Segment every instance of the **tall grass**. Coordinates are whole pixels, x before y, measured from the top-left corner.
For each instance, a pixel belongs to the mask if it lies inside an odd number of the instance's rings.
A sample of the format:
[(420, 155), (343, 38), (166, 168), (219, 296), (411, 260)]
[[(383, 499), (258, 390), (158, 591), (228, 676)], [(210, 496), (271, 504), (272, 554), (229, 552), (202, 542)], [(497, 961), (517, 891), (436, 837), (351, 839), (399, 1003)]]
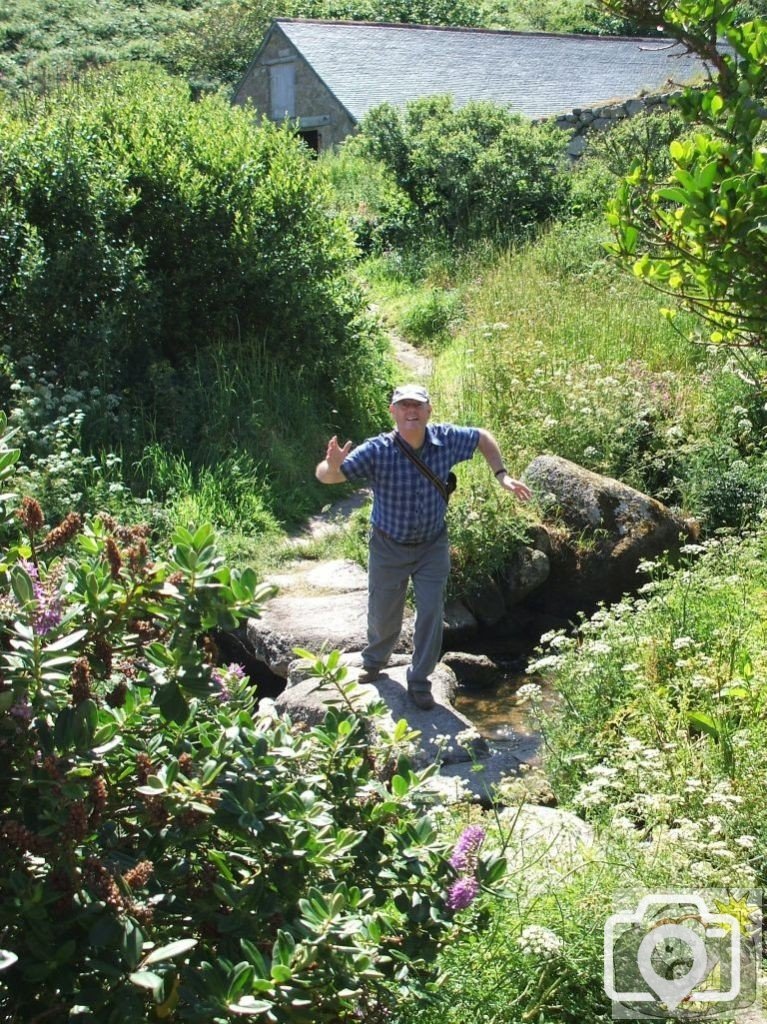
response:
[(152, 418), (144, 418), (145, 432), (134, 455), (135, 485), (166, 506), (165, 511), (173, 523), (212, 521), (218, 528), (241, 539), (263, 537), (265, 544), (274, 544), (274, 534), (300, 521), (326, 497), (314, 479), (313, 467), (320, 458), (328, 435), (343, 428), (328, 415), (328, 397), (313, 393), (310, 372), (298, 361), (274, 360), (265, 344), (239, 344), (220, 342), (199, 353), (185, 375), (170, 384), (164, 380), (165, 406)]
[(487, 426), (496, 432), (517, 472), (538, 454), (553, 453), (621, 479), (675, 505), (694, 505), (704, 477), (745, 457), (757, 458), (762, 415), (752, 389), (727, 354), (694, 342), (695, 320), (679, 315), (672, 325), (661, 313), (664, 299), (606, 260), (602, 245), (605, 235), (600, 222), (579, 221), (555, 226), (528, 248), (499, 254), (464, 292), (465, 320), (436, 361), (433, 388), (440, 417)]

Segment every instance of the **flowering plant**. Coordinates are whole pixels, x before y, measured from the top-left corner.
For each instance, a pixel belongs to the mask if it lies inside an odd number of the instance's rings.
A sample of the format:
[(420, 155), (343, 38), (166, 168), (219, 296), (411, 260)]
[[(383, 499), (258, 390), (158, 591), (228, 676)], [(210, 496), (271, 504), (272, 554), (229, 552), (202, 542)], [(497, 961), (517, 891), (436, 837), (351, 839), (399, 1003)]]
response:
[[(0, 520), (4, 538), (0, 571), (0, 1017), (16, 1020), (136, 1021), (155, 1018), (207, 1024), (246, 1015), (284, 1022), (333, 1020), (348, 1012), (371, 1013), (386, 1000), (387, 979), (426, 969), (445, 925), (446, 849), (416, 801), (421, 777), (411, 771), (402, 750), (407, 730), (370, 741), (366, 720), (349, 708), (331, 708), (320, 726), (303, 730), (275, 714), (237, 665), (217, 665), (216, 633), (257, 612), (265, 592), (249, 569), (239, 573), (223, 564), (210, 527), (176, 531), (166, 551), (157, 550), (141, 527), (125, 528), (105, 514), (85, 522), (74, 516), (46, 532), (44, 512), (34, 499), (19, 503), (10, 492), (0, 498)], [(11, 477), (18, 456), (0, 432), (0, 482)], [(334, 671), (329, 658), (314, 666), (317, 674)], [(397, 767), (383, 778), (376, 768), (383, 762)]]

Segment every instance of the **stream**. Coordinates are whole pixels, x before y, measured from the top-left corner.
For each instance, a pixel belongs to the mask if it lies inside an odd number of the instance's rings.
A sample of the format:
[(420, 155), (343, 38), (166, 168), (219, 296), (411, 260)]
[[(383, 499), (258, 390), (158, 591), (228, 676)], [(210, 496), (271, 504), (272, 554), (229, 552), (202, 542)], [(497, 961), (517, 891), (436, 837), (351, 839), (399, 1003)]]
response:
[(532, 765), (539, 764), (541, 739), (527, 702), (516, 697), (517, 691), (524, 684), (533, 682), (540, 686), (543, 694), (542, 707), (547, 710), (555, 706), (556, 697), (550, 684), (542, 678), (517, 672), (503, 677), (495, 686), (478, 688), (460, 687), (455, 700), (455, 708), (469, 719), (493, 749), (511, 750), (517, 758)]

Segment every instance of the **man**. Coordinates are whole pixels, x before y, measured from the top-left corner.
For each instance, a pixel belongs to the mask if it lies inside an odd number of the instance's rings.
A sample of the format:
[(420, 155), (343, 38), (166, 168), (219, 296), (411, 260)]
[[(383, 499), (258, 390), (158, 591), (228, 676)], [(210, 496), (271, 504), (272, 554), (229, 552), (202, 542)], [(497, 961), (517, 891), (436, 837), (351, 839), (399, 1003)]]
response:
[(503, 488), (524, 502), (531, 498), (530, 489), (507, 473), (496, 439), (487, 430), (443, 424), (429, 425), (432, 409), (426, 388), (412, 383), (395, 388), (389, 409), (396, 431), (369, 438), (352, 451), (352, 441), (341, 446), (335, 435), (328, 443), (326, 457), (316, 467), (316, 477), (326, 485), (367, 478), (373, 490), (368, 576), (368, 642), (362, 654), (363, 665), (360, 681), (373, 682), (385, 668), (401, 632), (408, 582), (412, 577), (416, 609), (413, 657), (407, 672), (408, 693), (417, 707), (430, 710), (434, 705), (429, 678), (441, 654), (444, 595), (450, 564), (445, 516), (447, 509), (446, 483), (452, 466), (473, 456), (478, 449)]

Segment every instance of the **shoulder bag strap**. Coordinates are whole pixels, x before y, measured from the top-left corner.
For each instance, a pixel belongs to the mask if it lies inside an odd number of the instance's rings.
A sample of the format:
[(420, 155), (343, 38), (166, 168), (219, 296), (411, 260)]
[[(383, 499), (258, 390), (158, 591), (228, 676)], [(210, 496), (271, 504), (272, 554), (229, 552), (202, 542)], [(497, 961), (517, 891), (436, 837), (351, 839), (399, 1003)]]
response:
[(447, 503), (449, 499), (449, 493), (447, 484), (432, 471), (425, 463), (404, 441), (395, 430), (392, 434), (393, 440), (400, 450), (416, 467), (437, 489)]

